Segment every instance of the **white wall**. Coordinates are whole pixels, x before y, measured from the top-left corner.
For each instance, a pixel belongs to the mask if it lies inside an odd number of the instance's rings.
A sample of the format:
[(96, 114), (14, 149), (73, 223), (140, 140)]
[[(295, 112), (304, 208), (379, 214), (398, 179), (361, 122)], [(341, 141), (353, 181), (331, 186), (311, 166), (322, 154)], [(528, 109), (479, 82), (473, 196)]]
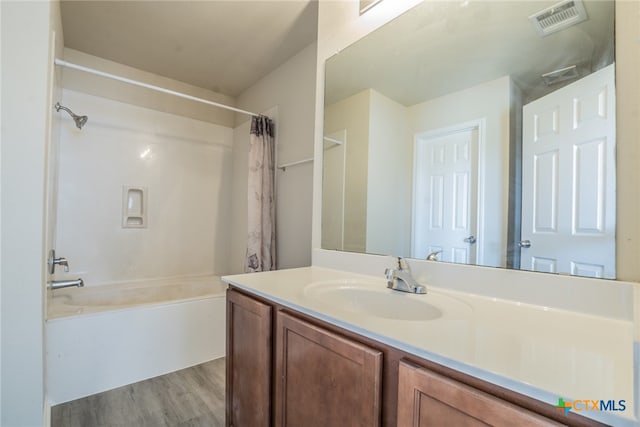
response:
[(366, 223), (366, 253), (391, 254), (398, 256), (409, 256), (411, 241), (411, 223), (413, 147), (407, 108), (372, 89), (370, 103)]
[[(56, 252), (69, 260), (70, 272), (65, 274), (58, 267), (55, 279), (83, 277), (87, 286), (130, 280), (228, 273), (228, 249), (230, 224), (232, 128), (217, 125), (64, 89), (62, 103), (78, 114), (87, 115), (89, 120), (82, 130), (78, 130), (66, 112), (55, 115), (61, 124)], [(147, 192), (147, 226), (143, 228), (122, 228), (123, 186), (145, 187)]]
[(346, 149), (348, 140), (346, 128), (336, 132), (325, 135), (323, 158), (323, 188), (322, 211), (322, 247), (326, 249), (344, 250), (344, 215), (345, 193)]
[[(277, 106), (277, 119), (275, 126), (277, 145), (277, 164), (281, 164), (311, 158), (313, 154), (313, 141), (315, 93), (314, 87), (315, 73), (316, 43), (310, 45), (248, 89), (237, 98), (237, 106), (242, 109), (262, 113)], [(277, 171), (277, 216), (276, 221), (278, 254), (277, 268), (289, 268), (311, 265), (311, 219), (312, 179), (313, 163), (306, 163)], [(247, 151), (249, 135), (248, 116), (238, 115), (234, 141), (233, 179), (234, 183), (232, 236), (246, 236), (247, 226), (246, 198)], [(243, 272), (246, 242), (233, 242), (232, 272)]]
[(410, 210), (412, 181), (412, 145), (407, 108), (372, 89), (367, 89), (327, 106), (324, 111), (324, 136), (345, 130), (347, 135), (344, 210), (344, 250), (349, 251), (385, 254), (386, 253), (408, 256), (410, 249)]
[(371, 94), (371, 90), (365, 90), (326, 107), (325, 112), (324, 135), (329, 135), (345, 129), (347, 135), (346, 156), (344, 211), (344, 251), (364, 252), (366, 248), (367, 228), (366, 229), (367, 203), (368, 153), (369, 139), (369, 110)]
[(45, 222), (45, 185), (48, 143), (52, 110), (51, 99), (50, 59), (55, 53), (50, 51), (52, 30), (62, 37), (58, 2), (2, 2), (1, 26), (2, 54), (2, 79), (1, 182), (1, 266), (1, 317), (2, 333), (1, 417), (0, 424), (4, 426), (37, 426), (43, 423), (44, 398), (43, 337)]
[[(53, 109), (49, 109), (48, 121), (47, 126), (50, 130), (49, 141), (46, 148), (45, 181), (45, 203), (44, 221), (45, 233), (44, 258), (48, 258), (49, 249), (54, 248), (55, 242), (57, 203), (58, 171), (58, 157), (60, 142), (60, 120), (54, 120), (55, 116)], [(64, 50), (64, 43), (61, 22), (59, 3), (53, 3), (51, 16), (52, 36), (51, 41), (53, 50), (49, 59), (49, 74), (51, 90), (51, 96), (48, 101), (48, 105), (53, 105), (62, 98), (62, 69), (54, 65), (54, 58), (61, 57)], [(46, 363), (44, 367), (45, 387), (43, 423), (47, 427), (50, 423), (50, 405), (48, 397), (48, 384), (46, 380), (48, 370)], [(43, 309), (43, 317), (46, 318), (51, 294), (45, 289), (45, 295)], [(45, 274), (46, 282), (52, 280), (52, 276), (46, 268)], [(46, 354), (46, 335), (44, 349)]]
[[(49, 144), (47, 144), (45, 171), (46, 180), (45, 185), (46, 203), (44, 215), (45, 215), (45, 255), (48, 255), (49, 250), (55, 247), (56, 220), (57, 206), (58, 170), (58, 158), (60, 143), (60, 121), (56, 115), (55, 110), (51, 110), (48, 125), (50, 132)], [(49, 104), (53, 105), (62, 99), (62, 87), (63, 71), (61, 67), (56, 67), (52, 58), (49, 65), (52, 90)], [(64, 45), (62, 30), (54, 31), (53, 39), (52, 43), (55, 43), (55, 57), (61, 57), (64, 51)], [(50, 293), (46, 294), (44, 312), (46, 316)], [(52, 276), (47, 269), (46, 274), (46, 281), (52, 280)], [(59, 8), (55, 8), (56, 14), (59, 14)], [(58, 15), (56, 20), (62, 19)]]

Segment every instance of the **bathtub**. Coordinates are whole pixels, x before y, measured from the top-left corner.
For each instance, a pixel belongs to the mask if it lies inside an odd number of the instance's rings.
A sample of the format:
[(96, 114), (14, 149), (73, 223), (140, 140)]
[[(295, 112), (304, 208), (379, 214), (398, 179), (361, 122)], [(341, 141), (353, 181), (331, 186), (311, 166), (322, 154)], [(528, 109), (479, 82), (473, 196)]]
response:
[(215, 276), (124, 283), (49, 291), (47, 308), (48, 316), (45, 326), (46, 348), (46, 376), (47, 398), (51, 405), (59, 404), (198, 364), (224, 356), (226, 311), (225, 295), (226, 285)]

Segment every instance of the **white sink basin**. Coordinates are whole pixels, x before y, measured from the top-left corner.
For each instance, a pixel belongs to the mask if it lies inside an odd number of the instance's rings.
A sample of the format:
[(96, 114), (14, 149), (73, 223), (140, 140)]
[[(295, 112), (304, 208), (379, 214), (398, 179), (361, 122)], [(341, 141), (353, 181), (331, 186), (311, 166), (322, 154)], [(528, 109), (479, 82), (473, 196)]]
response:
[(366, 316), (395, 320), (414, 321), (427, 321), (440, 318), (450, 310), (459, 312), (461, 305), (470, 310), (466, 304), (454, 298), (427, 290), (427, 294), (418, 295), (387, 289), (385, 281), (336, 280), (336, 281), (319, 282), (313, 283), (305, 287), (304, 292), (305, 297), (332, 308)]

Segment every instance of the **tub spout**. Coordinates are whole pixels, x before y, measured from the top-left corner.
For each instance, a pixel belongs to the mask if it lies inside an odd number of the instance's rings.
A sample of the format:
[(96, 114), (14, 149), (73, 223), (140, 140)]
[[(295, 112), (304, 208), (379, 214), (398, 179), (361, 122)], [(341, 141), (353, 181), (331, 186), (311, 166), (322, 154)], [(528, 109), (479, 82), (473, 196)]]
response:
[(84, 283), (82, 279), (78, 278), (79, 279), (73, 280), (51, 281), (47, 283), (48, 287), (53, 290), (58, 289), (70, 287), (83, 287)]

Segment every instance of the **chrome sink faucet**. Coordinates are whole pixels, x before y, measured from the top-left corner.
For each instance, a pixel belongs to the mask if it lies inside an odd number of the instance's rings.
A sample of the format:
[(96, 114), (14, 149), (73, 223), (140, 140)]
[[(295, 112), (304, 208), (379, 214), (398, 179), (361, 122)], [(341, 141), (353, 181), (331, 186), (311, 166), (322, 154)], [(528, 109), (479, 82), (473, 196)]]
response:
[(387, 287), (391, 289), (409, 293), (426, 294), (426, 287), (417, 283), (413, 277), (412, 278), (410, 267), (404, 258), (398, 256), (397, 260), (398, 264), (398, 269), (392, 269), (388, 268), (385, 270), (385, 274), (387, 281)]

